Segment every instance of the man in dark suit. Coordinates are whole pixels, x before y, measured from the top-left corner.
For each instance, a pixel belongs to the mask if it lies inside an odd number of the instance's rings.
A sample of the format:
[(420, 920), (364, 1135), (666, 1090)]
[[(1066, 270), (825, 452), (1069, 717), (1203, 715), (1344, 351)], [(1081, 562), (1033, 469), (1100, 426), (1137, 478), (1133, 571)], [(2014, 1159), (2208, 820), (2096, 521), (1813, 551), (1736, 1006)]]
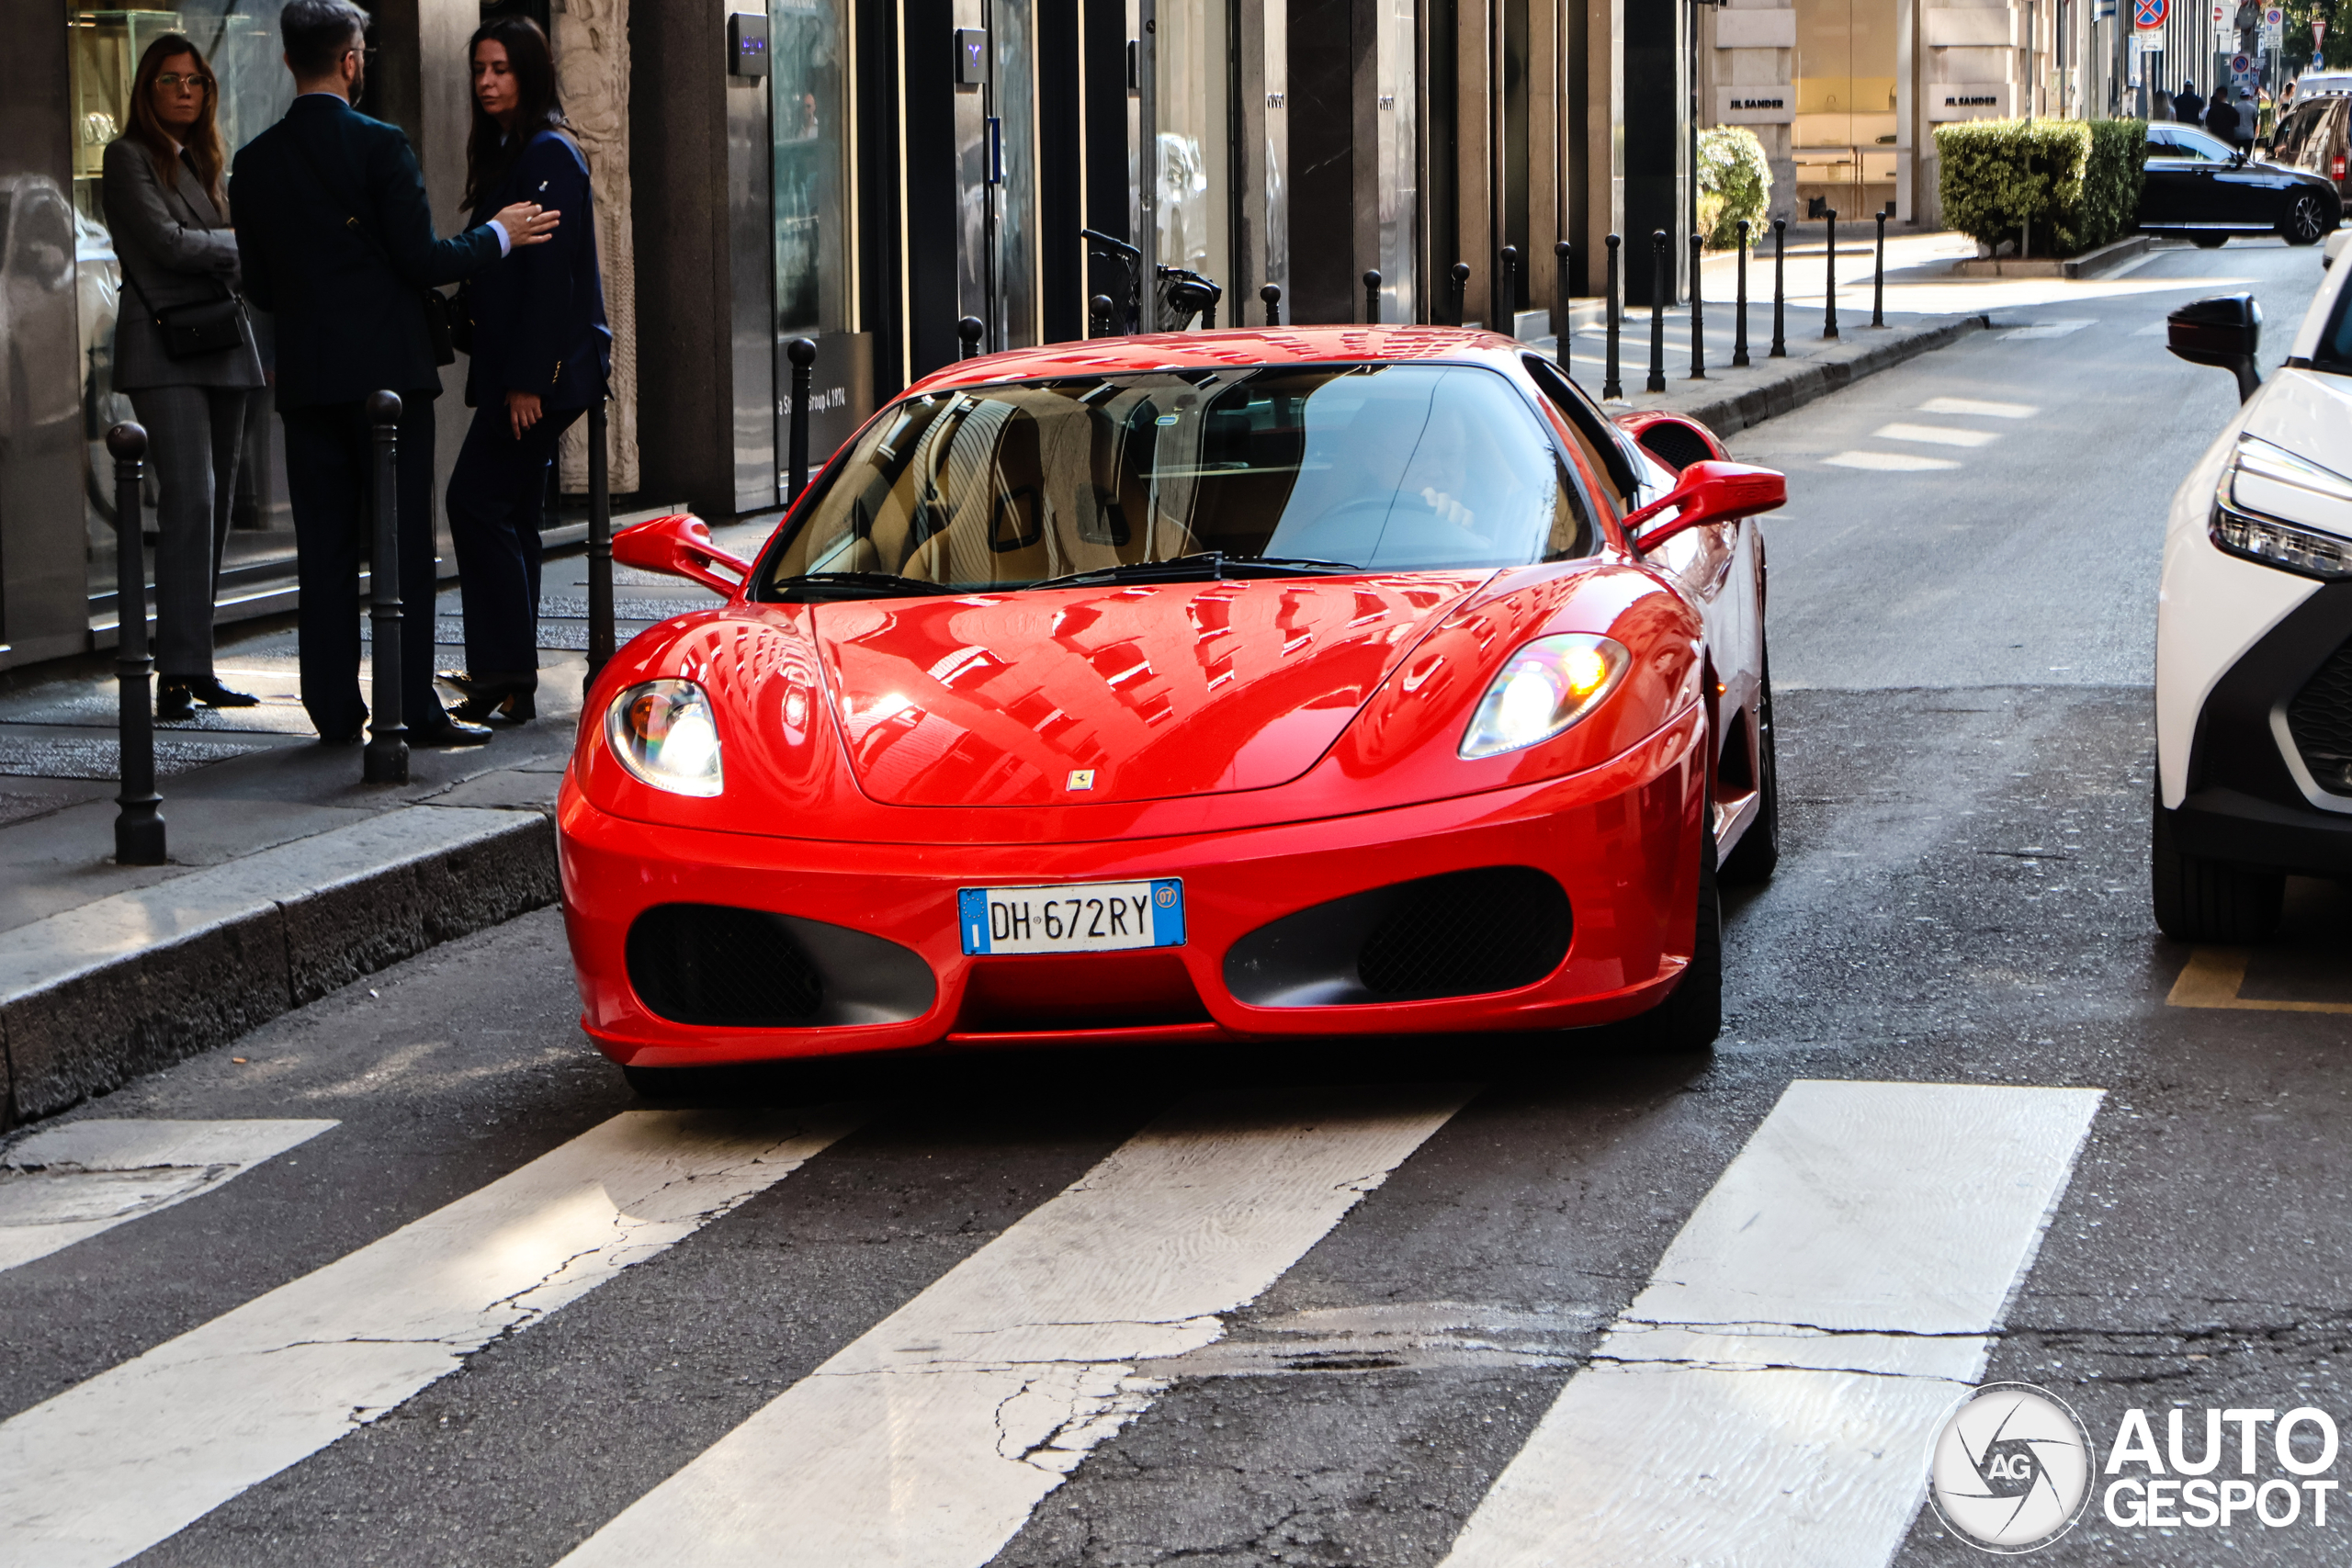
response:
[(363, 81), (367, 14), (348, 0), (289, 0), (280, 17), (285, 57), (299, 94), (283, 119), (237, 152), (230, 197), (247, 297), (276, 317), (276, 401), (285, 425), (288, 493), (297, 531), (302, 702), (324, 742), (356, 742), (368, 714), (357, 678), (360, 649), (356, 570), (368, 530), (365, 497), (371, 491), (371, 435), (364, 400), (384, 389), (401, 396), (398, 472), (402, 715), (411, 746), (479, 744), (492, 732), (448, 716), (434, 691), (435, 583), (431, 502), (435, 469), (433, 400), (441, 390), (423, 290), (472, 275), (515, 245), (544, 243), (559, 216), (526, 202), (447, 241), (435, 237), (418, 163), (403, 132), (351, 108)]

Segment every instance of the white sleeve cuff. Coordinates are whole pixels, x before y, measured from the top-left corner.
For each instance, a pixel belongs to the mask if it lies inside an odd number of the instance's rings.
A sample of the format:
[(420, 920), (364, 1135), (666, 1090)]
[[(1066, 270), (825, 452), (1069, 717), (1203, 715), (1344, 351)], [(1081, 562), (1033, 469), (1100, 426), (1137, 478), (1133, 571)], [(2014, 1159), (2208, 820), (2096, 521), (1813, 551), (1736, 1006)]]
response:
[(502, 258), (512, 253), (512, 241), (507, 230), (501, 222), (494, 219), (490, 220), (487, 225), (497, 236)]

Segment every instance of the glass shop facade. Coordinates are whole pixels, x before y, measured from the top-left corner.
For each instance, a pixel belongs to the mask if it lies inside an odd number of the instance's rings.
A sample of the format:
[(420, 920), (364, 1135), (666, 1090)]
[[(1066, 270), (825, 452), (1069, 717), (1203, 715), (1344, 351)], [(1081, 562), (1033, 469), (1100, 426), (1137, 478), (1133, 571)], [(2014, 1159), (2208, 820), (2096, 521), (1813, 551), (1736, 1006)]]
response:
[[(958, 321), (978, 319), (983, 351), (1086, 337), (1102, 295), (1117, 330), (1204, 324), (1163, 306), (1155, 268), (1181, 267), (1217, 284), (1216, 325), (1261, 324), (1263, 286), (1280, 287), (1286, 323), (1363, 321), (1369, 271), (1384, 321), (1496, 321), (1502, 247), (1517, 250), (1510, 292), (1521, 331), (1546, 332), (1554, 305), (1600, 290), (1603, 233), (1686, 232), (1691, 6), (1612, 8), (1555, 0), (375, 0), (366, 111), (402, 125), (417, 148), (441, 231), (457, 226), (469, 103), (464, 39), (485, 14), (529, 14), (550, 29), (571, 94), (565, 39), (590, 27), (627, 38), (618, 137), (591, 152), (601, 203), (624, 190), (631, 257), (605, 256), (608, 310), (634, 338), (633, 415), (616, 419), (616, 470), (639, 476), (616, 509), (686, 504), (711, 517), (757, 513), (781, 502), (793, 340), (814, 341), (811, 459), (820, 462), (880, 400), (963, 353)], [(282, 0), (23, 0), (0, 13), (0, 668), (111, 645), (117, 517), (103, 432), (131, 412), (109, 378), (122, 284), (97, 187), (103, 150), (123, 129), (139, 52), (160, 32), (187, 33), (220, 78), (219, 121), (230, 153), (283, 114), (293, 95), (277, 32)], [(292, 545), (277, 423), (266, 393), (249, 423), (220, 597), (223, 620), (292, 609)], [(463, 430), (462, 364), (446, 370), (438, 455), (446, 476)]]

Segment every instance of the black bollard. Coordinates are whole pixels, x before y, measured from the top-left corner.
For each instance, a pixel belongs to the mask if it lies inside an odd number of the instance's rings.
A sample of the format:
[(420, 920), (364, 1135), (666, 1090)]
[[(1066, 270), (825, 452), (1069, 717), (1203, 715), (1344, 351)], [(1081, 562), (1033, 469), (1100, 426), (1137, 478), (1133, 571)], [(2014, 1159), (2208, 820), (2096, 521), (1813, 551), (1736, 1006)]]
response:
[(1872, 326), (1883, 328), (1885, 324), (1883, 319), (1883, 291), (1885, 213), (1883, 209), (1876, 214), (1876, 231), (1874, 266)]
[(1554, 310), (1555, 327), (1555, 360), (1563, 375), (1573, 378), (1571, 363), (1572, 319), (1570, 287), (1571, 246), (1567, 241), (1555, 242), (1555, 302)]
[(979, 344), (985, 331), (984, 323), (977, 317), (967, 315), (960, 319), (957, 324), (957, 333), (962, 345), (959, 359), (967, 359), (977, 356), (980, 353)]
[(1498, 284), (1499, 302), (1498, 330), (1508, 337), (1516, 338), (1516, 316), (1520, 296), (1517, 275), (1519, 253), (1516, 247), (1508, 244), (1501, 247), (1498, 257)]
[(155, 785), (152, 682), (153, 660), (149, 655), (143, 532), (143, 458), (149, 443), (145, 430), (137, 423), (124, 423), (110, 429), (105, 442), (115, 460), (118, 550), (119, 811), (115, 825), (116, 862), (127, 865), (159, 865), (166, 863), (166, 830)]
[(1275, 328), (1281, 325), (1281, 315), (1282, 289), (1278, 285), (1268, 283), (1258, 291), (1265, 308), (1267, 327)]
[(1702, 304), (1701, 270), (1702, 252), (1702, 237), (1693, 232), (1689, 241), (1690, 258), (1690, 379), (1704, 378), (1702, 310)]
[[(374, 527), (370, 568), (372, 701), (371, 735), (363, 758), (363, 781), (372, 784), (401, 784), (409, 781), (409, 750), (401, 709), (402, 605), (400, 584), (399, 525), (397, 508), (397, 464), (401, 400), (390, 390), (371, 393), (366, 403), (373, 432), (374, 486), (373, 492)], [(429, 637), (432, 624), (429, 604), (423, 624)]]
[(1654, 231), (1654, 278), (1652, 310), (1650, 365), (1645, 389), (1651, 392), (1665, 392), (1663, 317), (1664, 304), (1668, 289), (1668, 235), (1662, 230)]
[(587, 554), (587, 596), (588, 626), (583, 696), (616, 648), (612, 558), (606, 400), (601, 398), (587, 410), (589, 507)]
[(817, 345), (805, 336), (788, 344), (786, 353), (792, 367), (790, 392), (788, 436), (788, 478), (787, 506), (797, 501), (808, 482), (809, 408), (813, 363), (817, 355)]
[(1381, 298), (1382, 276), (1377, 270), (1368, 269), (1361, 276), (1364, 290), (1365, 321), (1369, 324), (1379, 324), (1381, 321)]
[(1784, 280), (1784, 248), (1787, 220), (1776, 218), (1773, 221), (1775, 240), (1775, 258), (1772, 340), (1767, 357), (1786, 357), (1784, 311), (1785, 299)]
[(1733, 367), (1747, 367), (1751, 363), (1747, 344), (1747, 268), (1751, 223), (1742, 219), (1736, 225), (1738, 253), (1736, 264), (1736, 293), (1735, 343), (1731, 364)]
[(1451, 268), (1450, 275), (1453, 284), (1455, 307), (1454, 323), (1458, 328), (1466, 325), (1466, 292), (1470, 276), (1470, 269), (1466, 263), (1458, 261)]
[(1840, 336), (1837, 316), (1836, 284), (1836, 226), (1838, 214), (1834, 209), (1826, 210), (1827, 242), (1826, 249), (1825, 329), (1823, 334), (1824, 339), (1837, 339)]
[(1090, 336), (1107, 336), (1113, 334), (1113, 315), (1114, 304), (1110, 296), (1100, 294), (1093, 296), (1090, 303)]
[(1606, 279), (1604, 307), (1606, 335), (1606, 355), (1602, 397), (1612, 400), (1623, 397), (1620, 370), (1620, 337), (1621, 326), (1620, 268), (1621, 237), (1613, 232), (1605, 237), (1606, 259)]

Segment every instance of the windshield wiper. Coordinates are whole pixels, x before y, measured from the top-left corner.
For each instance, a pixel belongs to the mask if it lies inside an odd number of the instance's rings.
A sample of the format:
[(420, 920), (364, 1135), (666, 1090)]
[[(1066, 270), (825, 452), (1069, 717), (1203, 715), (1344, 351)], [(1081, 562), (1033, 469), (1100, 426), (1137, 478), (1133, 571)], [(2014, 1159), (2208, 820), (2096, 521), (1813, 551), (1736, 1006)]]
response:
[(1349, 563), (1305, 558), (1231, 557), (1218, 551), (1206, 551), (1159, 560), (1141, 561), (1071, 573), (1028, 584), (1035, 589), (1122, 583), (1164, 582), (1234, 579), (1317, 576), (1354, 573), (1367, 569)]
[(966, 592), (954, 585), (925, 581), (891, 573), (874, 571), (819, 571), (778, 578), (771, 584), (784, 602), (807, 602), (878, 597), (931, 596)]

